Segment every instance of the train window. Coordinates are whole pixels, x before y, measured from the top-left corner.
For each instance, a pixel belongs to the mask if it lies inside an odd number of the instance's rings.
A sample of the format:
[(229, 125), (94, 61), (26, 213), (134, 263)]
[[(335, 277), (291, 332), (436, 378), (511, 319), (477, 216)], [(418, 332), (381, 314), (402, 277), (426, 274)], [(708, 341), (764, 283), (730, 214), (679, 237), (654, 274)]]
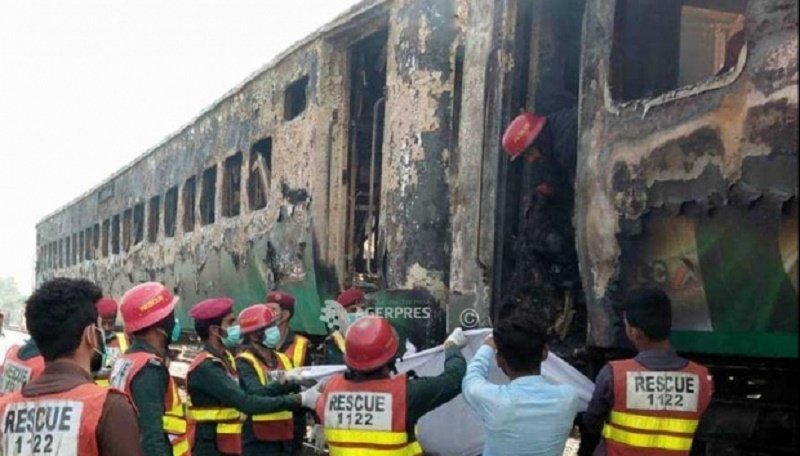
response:
[(248, 171), (248, 197), (250, 209), (253, 210), (263, 209), (267, 203), (267, 193), (270, 186), (271, 176), (271, 166), (272, 138), (268, 137), (259, 140), (252, 145), (250, 152)]
[(132, 209), (127, 209), (123, 212), (122, 229), (122, 248), (125, 252), (129, 251), (131, 245), (132, 235)]
[(68, 267), (72, 265), (71, 248), (71, 238), (72, 237), (68, 236), (65, 239), (65, 266)]
[(103, 259), (109, 255), (109, 245), (110, 223), (110, 219), (103, 220), (101, 235), (102, 233), (101, 244), (101, 248), (102, 246), (101, 252)]
[(204, 171), (202, 177), (202, 184), (200, 202), (200, 210), (201, 224), (204, 225), (213, 224), (215, 220), (216, 179), (217, 173), (217, 166), (212, 166)]
[(148, 242), (153, 243), (157, 242), (159, 227), (160, 203), (160, 196), (154, 196), (149, 200), (148, 224), (148, 228), (147, 232)]
[(307, 102), (307, 91), (309, 79), (307, 75), (306, 75), (290, 83), (284, 94), (284, 120), (291, 120), (297, 117), (305, 110)]
[(680, 87), (693, 85), (735, 69), (744, 41), (744, 14), (745, 0), (618, 0), (615, 15), (615, 34), (612, 52), (611, 93), (615, 100), (622, 101), (654, 97)]
[(464, 45), (459, 45), (456, 49), (454, 64), (454, 83), (453, 90), (452, 111), (451, 120), (452, 118), (451, 133), (451, 150), (455, 151), (458, 146), (460, 123), (462, 97), (463, 77), (463, 69), (465, 50)]
[(78, 234), (79, 238), (79, 248), (77, 251), (76, 259), (77, 257), (78, 262), (82, 262), (84, 259), (85, 246), (84, 243), (84, 231), (80, 231)]
[(81, 250), (79, 248), (79, 243), (78, 234), (74, 233), (72, 236), (72, 241), (73, 253), (71, 259), (71, 264), (75, 265), (80, 262), (80, 254)]
[(93, 226), (92, 231), (92, 251), (90, 252), (93, 259), (99, 258), (100, 236), (100, 227), (99, 223)]
[(59, 239), (58, 242), (58, 248), (57, 253), (58, 265), (57, 263), (58, 268), (63, 268), (63, 243), (61, 239)]
[(138, 244), (144, 240), (144, 203), (140, 203), (134, 206), (133, 215), (133, 241), (134, 245)]
[(86, 228), (85, 233), (84, 256), (84, 260), (92, 260), (92, 228)]
[(165, 237), (169, 238), (175, 236), (177, 214), (178, 192), (178, 187), (176, 186), (169, 189), (165, 195), (164, 210), (164, 223)]
[(240, 215), (241, 197), (241, 177), (242, 155), (241, 151), (227, 158), (224, 163), (222, 206), (222, 215), (225, 217), (232, 217)]
[(195, 179), (194, 175), (185, 181), (183, 188), (182, 198), (183, 202), (183, 232), (189, 232), (193, 231), (195, 222), (196, 189)]
[(120, 216), (115, 214), (112, 218), (111, 233), (111, 254), (120, 254)]

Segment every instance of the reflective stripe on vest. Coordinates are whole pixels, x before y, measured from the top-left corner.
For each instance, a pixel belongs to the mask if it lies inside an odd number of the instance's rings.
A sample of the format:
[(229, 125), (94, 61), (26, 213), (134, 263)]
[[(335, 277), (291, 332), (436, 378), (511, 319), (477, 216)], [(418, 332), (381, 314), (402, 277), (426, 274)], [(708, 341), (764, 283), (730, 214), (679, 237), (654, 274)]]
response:
[(96, 432), (106, 399), (111, 390), (98, 387), (90, 382), (61, 393), (27, 397), (23, 397), (20, 391), (0, 399), (0, 416), (4, 423), (17, 422), (14, 415), (22, 419), (26, 416), (31, 417), (44, 410), (48, 410), (48, 422), (58, 423), (58, 426), (49, 426), (44, 422), (42, 428), (33, 432), (27, 427), (4, 426), (0, 431), (0, 454), (44, 454), (48, 452), (62, 456), (95, 456), (99, 454)]
[(680, 454), (688, 455), (699, 420), (709, 403), (713, 388), (708, 371), (700, 365), (690, 362), (684, 369), (672, 371), (652, 371), (632, 359), (610, 362), (614, 384), (614, 403), (607, 422), (603, 428), (602, 435), (606, 440), (606, 451), (609, 456)]
[[(252, 415), (248, 418), (253, 421), (253, 433), (256, 440), (261, 441), (291, 441), (293, 438), (293, 414), (290, 410), (271, 413)], [(243, 351), (238, 357), (249, 364), (256, 372), (261, 385), (265, 385), (269, 382), (268, 372), (272, 371), (267, 366), (250, 351)], [(291, 363), (286, 355), (279, 352), (274, 352), (277, 356), (281, 367), (272, 370), (279, 370), (288, 366), (291, 368)]]
[(293, 367), (302, 367), (305, 362), (307, 349), (309, 342), (307, 338), (299, 335), (295, 335), (294, 340), (284, 353), (291, 358)]
[(129, 344), (127, 336), (124, 332), (117, 332), (116, 335), (117, 344), (119, 348), (121, 354), (123, 354), (128, 350), (129, 346)]
[[(189, 424), (189, 434), (194, 435), (193, 427), (198, 423), (215, 423), (217, 448), (220, 452), (238, 454), (241, 450), (242, 419), (245, 417), (237, 409), (228, 407), (194, 407), (191, 402), (191, 391), (190, 397), (186, 404), (186, 418)], [(222, 363), (226, 372), (232, 380), (236, 380), (234, 359), (227, 351), (224, 355), (231, 361), (230, 365), (215, 357), (207, 352), (203, 351), (198, 354), (189, 366), (187, 374), (187, 386), (189, 382), (189, 378), (196, 367), (206, 360)], [(194, 446), (192, 441), (189, 446)]]
[(336, 374), (328, 383), (317, 405), (317, 415), (321, 417), (330, 455), (335, 456), (364, 456), (368, 455), (401, 456), (422, 455), (422, 449), (419, 443), (411, 438), (406, 429), (406, 410), (407, 378), (404, 374), (393, 378), (353, 382), (346, 380), (343, 374)]
[(144, 352), (127, 353), (119, 358), (115, 363), (110, 376), (113, 386), (132, 396), (131, 385), (137, 374), (152, 361), (156, 362), (166, 370), (168, 380), (164, 400), (164, 414), (162, 418), (162, 429), (172, 444), (173, 456), (180, 456), (188, 454), (188, 442), (186, 438), (187, 424), (184, 415), (184, 408), (175, 383), (162, 359), (155, 354)]
[(345, 340), (343, 335), (338, 331), (334, 331), (332, 335), (332, 338), (335, 344), (342, 354), (346, 353), (345, 344)]
[(16, 345), (8, 349), (5, 359), (3, 367), (2, 381), (0, 381), (0, 393), (7, 394), (18, 391), (27, 383), (39, 376), (44, 369), (44, 358), (40, 355), (25, 360), (19, 359), (19, 351), (22, 346)]

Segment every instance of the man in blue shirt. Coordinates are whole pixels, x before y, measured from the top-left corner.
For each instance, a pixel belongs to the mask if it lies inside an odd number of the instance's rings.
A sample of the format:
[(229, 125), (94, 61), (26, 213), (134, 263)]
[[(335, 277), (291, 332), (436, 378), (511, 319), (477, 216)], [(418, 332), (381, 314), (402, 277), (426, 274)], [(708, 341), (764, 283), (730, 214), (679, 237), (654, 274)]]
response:
[[(579, 406), (578, 393), (570, 386), (552, 384), (540, 375), (541, 362), (547, 357), (546, 331), (532, 314), (518, 312), (499, 322), (469, 363), (462, 387), (464, 399), (481, 419), (486, 429), (486, 441), (482, 456), (521, 456), (536, 455), (561, 456)], [(499, 385), (488, 382), (487, 377), (496, 350), (497, 365), (511, 379), (507, 385)]]

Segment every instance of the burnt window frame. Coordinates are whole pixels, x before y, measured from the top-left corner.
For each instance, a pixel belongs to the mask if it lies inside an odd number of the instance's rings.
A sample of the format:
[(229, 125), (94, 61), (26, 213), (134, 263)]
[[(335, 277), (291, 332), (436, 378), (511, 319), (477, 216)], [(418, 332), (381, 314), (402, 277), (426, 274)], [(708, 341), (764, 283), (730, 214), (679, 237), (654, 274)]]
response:
[(69, 267), (72, 266), (72, 262), (73, 260), (72, 256), (71, 241), (72, 236), (68, 234), (65, 238), (65, 267)]
[(182, 189), (180, 199), (181, 197), (183, 211), (181, 221), (182, 233), (188, 233), (194, 231), (197, 221), (196, 207), (197, 205), (197, 176), (191, 176), (185, 180)]
[(243, 153), (239, 151), (227, 157), (223, 162), (222, 197), (221, 217), (238, 217), (242, 211), (242, 194), (241, 196)]
[[(609, 26), (612, 32), (606, 62), (608, 70), (605, 83), (607, 102), (613, 110), (618, 110), (628, 107), (637, 107), (642, 105), (647, 109), (702, 94), (702, 93), (726, 87), (735, 82), (740, 76), (746, 63), (749, 43), (747, 35), (747, 0), (738, 0), (742, 6), (741, 12), (733, 14), (742, 14), (744, 21), (743, 31), (744, 39), (736, 64), (725, 72), (716, 74), (690, 84), (681, 85), (676, 80), (675, 87), (660, 93), (629, 98), (622, 95), (624, 89), (616, 86), (617, 82), (624, 80), (625, 70), (619, 68), (620, 59), (625, 59), (619, 47), (625, 35), (624, 27), (621, 26), (623, 20), (619, 15), (624, 3), (637, 0), (614, 0), (614, 9)], [(728, 13), (718, 5), (714, 7), (714, 3), (724, 5), (724, 0), (663, 0), (679, 3), (678, 9), (688, 6), (703, 9), (717, 10)], [(680, 40), (681, 30), (678, 31), (677, 47), (680, 47)], [(679, 73), (679, 62), (674, 71)], [(680, 58), (680, 49), (677, 56)], [(678, 21), (680, 29), (680, 16)]]
[(284, 90), (284, 121), (291, 121), (299, 117), (305, 112), (308, 107), (310, 79), (308, 74), (303, 74), (288, 84)]
[(111, 218), (107, 218), (102, 222), (101, 231), (101, 254), (102, 258), (108, 257), (110, 252), (109, 246), (111, 234), (110, 232), (111, 228)]
[(78, 243), (79, 239), (78, 233), (74, 232), (72, 235), (72, 244), (73, 248), (71, 262), (72, 265), (76, 265), (81, 262), (80, 257), (80, 248)]
[(148, 200), (147, 215), (147, 219), (146, 223), (147, 227), (146, 234), (147, 243), (157, 243), (160, 229), (160, 216), (161, 206), (160, 195), (155, 195)]
[(133, 245), (132, 239), (133, 240), (133, 208), (128, 208), (123, 211), (122, 218), (122, 241), (121, 250), (127, 253)]
[(133, 210), (133, 222), (132, 226), (133, 232), (133, 245), (137, 245), (144, 242), (146, 233), (145, 206), (145, 202), (141, 202), (134, 205)]
[(173, 186), (166, 191), (164, 198), (164, 234), (165, 238), (171, 238), (175, 236), (177, 230), (178, 220), (178, 212), (179, 190), (178, 186)]
[(216, 221), (216, 202), (217, 188), (218, 168), (215, 164), (203, 170), (200, 186), (200, 200), (199, 205), (200, 211), (200, 226), (213, 225)]
[(112, 255), (118, 255), (122, 250), (122, 222), (121, 220), (122, 218), (120, 214), (116, 214), (111, 217), (111, 233), (110, 237), (111, 243), (110, 251)]
[[(248, 159), (247, 186), (248, 206), (250, 211), (262, 210), (268, 205), (269, 199), (270, 187), (272, 179), (272, 164), (273, 138), (268, 136), (260, 139), (251, 145)], [(263, 164), (266, 182), (263, 181), (259, 169), (259, 164)]]
[(93, 224), (92, 230), (91, 259), (95, 260), (99, 258), (100, 242), (101, 237), (100, 228), (100, 222)]

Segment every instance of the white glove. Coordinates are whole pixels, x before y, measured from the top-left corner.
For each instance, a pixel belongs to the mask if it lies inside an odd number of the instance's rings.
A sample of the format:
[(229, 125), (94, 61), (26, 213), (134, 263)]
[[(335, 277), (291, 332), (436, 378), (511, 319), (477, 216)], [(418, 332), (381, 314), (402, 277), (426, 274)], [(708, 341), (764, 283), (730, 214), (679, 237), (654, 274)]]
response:
[(301, 401), (301, 405), (305, 408), (313, 410), (316, 408), (316, 404), (318, 399), (321, 395), (318, 385), (303, 391), (300, 393)]
[(467, 337), (463, 334), (463, 330), (458, 326), (448, 337), (445, 341), (445, 345), (452, 345), (459, 348), (466, 346), (467, 342)]

